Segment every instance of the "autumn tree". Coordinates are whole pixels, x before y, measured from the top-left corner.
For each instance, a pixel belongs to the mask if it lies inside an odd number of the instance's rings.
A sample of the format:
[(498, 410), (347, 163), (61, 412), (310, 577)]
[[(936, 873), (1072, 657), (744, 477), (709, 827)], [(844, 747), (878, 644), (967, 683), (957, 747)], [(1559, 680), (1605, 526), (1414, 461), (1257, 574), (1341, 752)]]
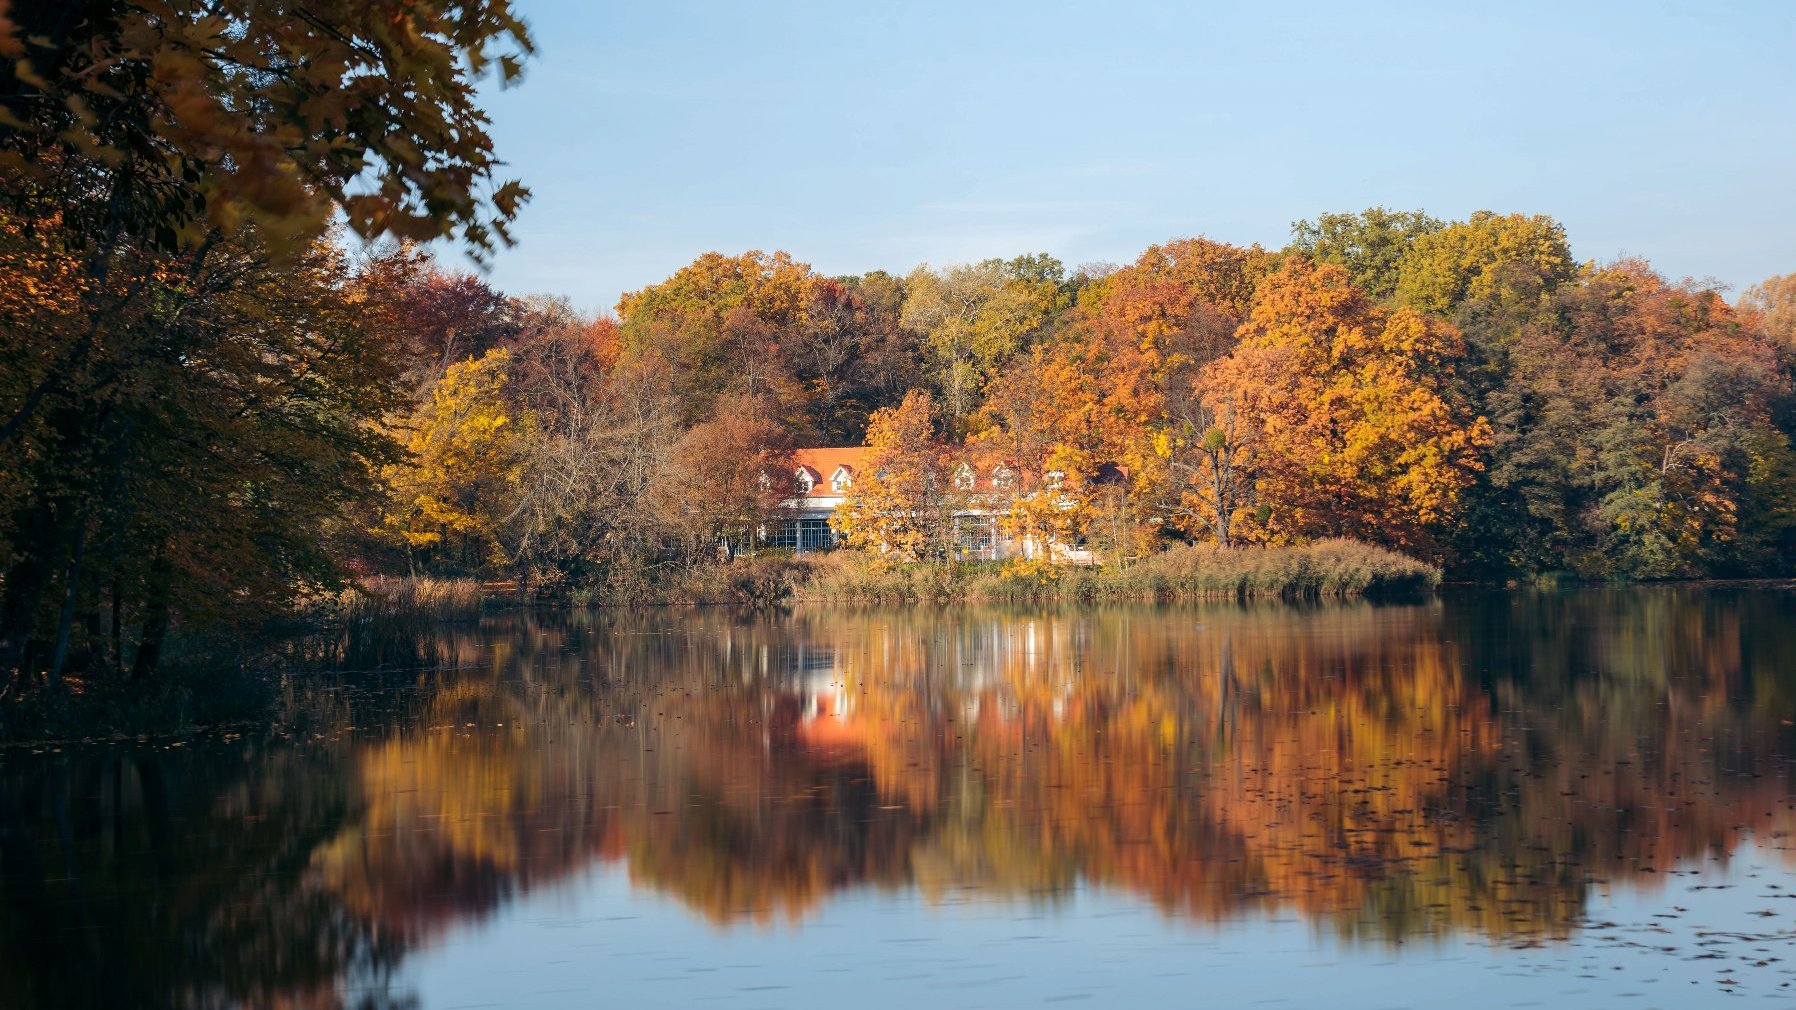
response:
[[(1101, 410), (1092, 415), (1103, 431), (1103, 458), (1128, 473), (1128, 505), (1135, 538), (1143, 542), (1164, 534), (1216, 535), (1216, 524), (1196, 499), (1215, 484), (1203, 475), (1209, 462), (1202, 442), (1216, 419), (1199, 395), (1197, 380), (1203, 368), (1233, 349), (1237, 330), (1272, 262), (1258, 247), (1238, 247), (1202, 238), (1186, 238), (1151, 247), (1134, 263), (1092, 280), (1080, 293), (1080, 306), (1056, 329), (1056, 352), (1075, 358), (1074, 380), (1083, 375), (1101, 402)], [(1225, 486), (1246, 489), (1251, 482), (1224, 480)], [(1102, 494), (1111, 495), (1114, 485), (1104, 485)]]
[[(1518, 568), (1568, 565), (1582, 573), (1658, 577), (1761, 570), (1780, 564), (1790, 544), (1787, 526), (1771, 518), (1787, 501), (1792, 463), (1789, 436), (1775, 425), (1775, 411), (1790, 394), (1777, 343), (1708, 289), (1667, 283), (1640, 262), (1623, 261), (1563, 288), (1516, 331), (1505, 382), (1487, 398), (1496, 434), (1492, 481), (1528, 523), (1509, 539)], [(1748, 515), (1753, 534), (1742, 533)]]
[[(881, 407), (896, 406), (925, 368), (924, 349), (917, 333), (903, 324), (904, 287), (902, 278), (883, 271), (871, 272), (839, 281), (857, 304), (856, 322), (858, 343), (854, 369), (856, 395), (868, 414)], [(865, 420), (864, 416), (858, 420), (854, 441), (864, 432)]]
[(1272, 258), (1257, 246), (1240, 247), (1202, 237), (1178, 239), (1148, 247), (1135, 262), (1090, 283), (1080, 293), (1080, 305), (1102, 308), (1112, 319), (1133, 326), (1144, 339), (1155, 339), (1178, 328), (1196, 305), (1209, 305), (1235, 314), (1244, 314), (1252, 303), (1256, 287), (1273, 265)]
[(411, 255), (418, 261), (412, 279), (381, 310), (393, 313), (395, 323), (409, 338), (405, 351), (407, 379), (421, 393), (457, 362), (481, 356), (507, 343), (519, 334), (530, 318), (530, 310), (520, 301), (507, 296), (473, 274), (444, 269), (436, 261), (411, 249), (402, 248), (388, 255)]
[(903, 325), (919, 333), (930, 356), (935, 383), (942, 395), (942, 407), (952, 427), (959, 429), (977, 407), (986, 385), (1025, 345), (1053, 307), (1060, 278), (1057, 261), (1050, 266), (1039, 260), (1023, 258), (1008, 264), (1000, 259), (953, 266), (938, 271), (921, 264), (904, 281)]
[(781, 415), (803, 414), (803, 392), (780, 348), (811, 324), (810, 313), (822, 278), (784, 252), (752, 251), (733, 257), (714, 252), (704, 254), (663, 282), (624, 295), (617, 305), (623, 354), (639, 360), (655, 359), (676, 376), (683, 411), (693, 423), (704, 416), (715, 399), (729, 392), (769, 400)]
[(1002, 512), (1000, 527), (1011, 537), (1050, 557), (1057, 548), (1087, 542), (1108, 515), (1117, 471), (1114, 462), (1125, 454), (1134, 429), (1130, 419), (1113, 413), (1114, 403), (1105, 396), (1104, 363), (1086, 343), (1067, 340), (1036, 348), (993, 383), (984, 411), (989, 424), (974, 442), (974, 461), (983, 485), (989, 483), (984, 504)]
[[(1185, 409), (1174, 415), (1172, 429), (1162, 436), (1161, 451), (1175, 480), (1176, 496), (1169, 499), (1167, 510), (1176, 524), (1188, 529), (1193, 523), (1207, 526), (1214, 542), (1223, 549), (1236, 545), (1236, 522), (1257, 504), (1255, 478), (1259, 471), (1260, 430), (1239, 413), (1227, 392), (1218, 390), (1207, 405), (1200, 396), (1187, 399)], [(1263, 528), (1269, 515), (1257, 517)]]
[(1505, 266), (1521, 264), (1550, 287), (1574, 278), (1577, 266), (1570, 253), (1563, 227), (1550, 217), (1480, 211), (1465, 220), (1416, 236), (1398, 263), (1394, 297), (1397, 303), (1428, 314), (1449, 315), (1464, 301), (1488, 295), (1505, 280)]
[(553, 597), (596, 588), (626, 596), (641, 589), (662, 559), (668, 539), (682, 536), (676, 517), (665, 512), (666, 494), (661, 486), (683, 431), (676, 397), (668, 377), (638, 361), (619, 361), (614, 327), (609, 320), (569, 320), (540, 330), (514, 346), (506, 399), (535, 423), (524, 442), (517, 492), (501, 527), (502, 542), (519, 577), (539, 596)]
[(1746, 289), (1740, 300), (1741, 307), (1758, 312), (1761, 316), (1763, 329), (1786, 350), (1785, 354), (1796, 354), (1796, 272), (1769, 278)]
[(715, 559), (719, 553), (751, 544), (758, 531), (785, 519), (785, 504), (793, 496), (792, 476), (795, 466), (787, 433), (757, 402), (744, 398), (726, 398), (719, 401), (709, 418), (687, 430), (674, 445), (670, 460), (655, 483), (655, 509), (671, 518), (680, 538), (686, 543), (688, 560)]
[[(401, 335), (363, 307), (406, 282), (407, 263), (379, 259), (356, 266), (330, 241), (279, 254), (280, 271), (269, 270), (270, 251), (242, 232), (205, 253), (174, 257), (146, 253), (127, 270), (87, 282), (101, 287), (142, 286), (151, 296), (131, 300), (133, 311), (108, 321), (105, 361), (118, 372), (79, 384), (51, 401), (19, 438), (5, 465), (7, 496), (0, 526), (6, 575), (0, 593), (0, 669), (54, 675), (77, 665), (147, 677), (155, 671), (170, 630), (180, 621), (251, 620), (277, 610), (297, 593), (331, 583), (337, 569), (324, 548), (337, 515), (375, 488), (377, 468), (395, 461), (400, 448), (374, 422), (402, 408), (397, 365)], [(0, 342), (27, 338), (46, 327), (85, 325), (81, 299), (61, 287), (55, 230), (26, 240), (33, 254), (11, 259), (46, 287), (22, 326), (0, 325)], [(25, 360), (22, 347), (8, 347), (7, 360)]]
[(1200, 379), (1203, 397), (1215, 414), (1255, 428), (1257, 473), (1237, 475), (1252, 478), (1267, 523), (1257, 536), (1290, 537), (1347, 536), (1431, 552), (1441, 531), (1456, 517), (1462, 496), (1483, 463), (1483, 451), (1490, 439), (1488, 422), (1472, 414), (1455, 375), (1464, 345), (1454, 329), (1406, 309), (1386, 311), (1373, 306), (1352, 286), (1344, 268), (1292, 259), (1262, 284), (1235, 351), (1205, 369)]
[(805, 414), (819, 441), (830, 444), (860, 442), (870, 414), (881, 407), (895, 406), (923, 370), (922, 353), (915, 333), (902, 323), (903, 281), (878, 270), (864, 276), (823, 281), (816, 286), (804, 324), (787, 330), (778, 352), (789, 361), (793, 376), (804, 388)]
[(389, 474), (395, 486), (394, 506), (384, 522), (416, 558), (440, 559), (459, 572), (479, 572), (485, 567), (502, 565), (508, 560), (500, 542), (500, 524), (512, 510), (533, 419), (515, 411), (507, 400), (506, 380), (512, 356), (503, 348), (450, 366), (410, 424), (409, 461)]
[(346, 502), (371, 493), (394, 448), (379, 423), (399, 406), (391, 316), (362, 310), (405, 272), (385, 259), (360, 270), (344, 262), (331, 221), (364, 238), (454, 239), (478, 258), (500, 246), (527, 191), (495, 177), (498, 166), (474, 84), (487, 67), (514, 79), (531, 42), (504, 0), (385, 8), (328, 2), (298, 12), (254, 4), (87, 2), (13, 2), (0, 9), (0, 220), (8, 255), (47, 285), (32, 315), (0, 335), (9, 375), (0, 385), (0, 542), (0, 669), (56, 672), (74, 658), (76, 624), (89, 642), (107, 617), (113, 667), (127, 662), (142, 677), (155, 669), (165, 636), (177, 622), (265, 612), (332, 578), (325, 525)]
[(877, 410), (870, 420), (866, 441), (867, 457), (848, 495), (831, 519), (832, 526), (851, 545), (898, 561), (945, 561), (953, 556), (956, 535), (954, 517), (963, 504), (964, 493), (954, 485), (953, 474), (957, 461), (936, 430), (934, 398), (925, 390), (912, 390), (897, 407)]
[(100, 237), (95, 254), (105, 258), (127, 237), (167, 250), (198, 245), (212, 229), (227, 231), (255, 221), (262, 236), (305, 243), (335, 212), (364, 239), (387, 234), (418, 241), (455, 237), (479, 255), (508, 240), (507, 228), (528, 192), (518, 183), (495, 180), (498, 163), (476, 95), (477, 78), (494, 67), (504, 83), (517, 79), (532, 45), (525, 26), (505, 0), (429, 1), (396, 10), (350, 2), (313, 3), (301, 11), (244, 2), (218, 4), (16, 0), (0, 12), (0, 189), (14, 212), (59, 213), (73, 229)]

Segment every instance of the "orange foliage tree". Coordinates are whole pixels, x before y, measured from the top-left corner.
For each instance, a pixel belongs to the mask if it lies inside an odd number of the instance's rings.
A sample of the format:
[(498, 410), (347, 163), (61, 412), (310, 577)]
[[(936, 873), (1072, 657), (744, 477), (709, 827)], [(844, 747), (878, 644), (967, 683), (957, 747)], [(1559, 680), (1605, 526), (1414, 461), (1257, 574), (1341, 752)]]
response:
[(1263, 283), (1234, 352), (1204, 369), (1198, 381), (1202, 400), (1217, 415), (1251, 427), (1251, 434), (1234, 436), (1254, 448), (1252, 478), (1258, 503), (1253, 535), (1270, 539), (1348, 536), (1426, 550), (1456, 514), (1462, 496), (1483, 464), (1481, 455), (1491, 440), (1488, 422), (1470, 413), (1455, 370), (1465, 351), (1455, 329), (1407, 309), (1385, 310), (1372, 305), (1349, 284), (1345, 270), (1293, 258)]

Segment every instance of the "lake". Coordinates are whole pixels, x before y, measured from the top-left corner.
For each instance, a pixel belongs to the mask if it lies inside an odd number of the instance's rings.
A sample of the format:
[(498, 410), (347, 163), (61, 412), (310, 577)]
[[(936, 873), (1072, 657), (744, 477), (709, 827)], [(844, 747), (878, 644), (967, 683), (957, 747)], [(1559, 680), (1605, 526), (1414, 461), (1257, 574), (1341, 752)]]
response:
[(274, 729), (0, 750), (0, 1007), (856, 1007), (1153, 1006), (1424, 1007), (1785, 1005), (1796, 998), (1796, 594), (1768, 589), (1671, 588), (1475, 594), (1378, 604), (831, 611), (744, 615), (713, 610), (507, 614), (418, 636), (409, 672), (296, 673), (284, 679)]

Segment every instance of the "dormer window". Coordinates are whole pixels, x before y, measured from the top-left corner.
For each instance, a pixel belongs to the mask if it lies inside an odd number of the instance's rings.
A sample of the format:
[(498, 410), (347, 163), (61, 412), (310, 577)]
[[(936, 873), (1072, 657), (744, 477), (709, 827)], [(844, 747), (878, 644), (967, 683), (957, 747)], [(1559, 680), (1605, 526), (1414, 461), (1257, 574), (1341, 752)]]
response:
[(1054, 470), (1046, 472), (1046, 485), (1049, 490), (1057, 490), (1061, 487), (1066, 475), (1064, 471), (1060, 470)]
[(1003, 490), (1008, 490), (1014, 486), (1014, 472), (1006, 465), (1000, 464), (993, 469), (992, 482), (994, 487)]
[(757, 486), (760, 491), (765, 492), (770, 491), (772, 484), (771, 479), (767, 473), (763, 470), (758, 476), (756, 480)]
[(796, 476), (796, 482), (799, 493), (808, 495), (816, 482), (808, 470), (800, 469)]
[(839, 494), (844, 493), (852, 486), (852, 477), (846, 466), (839, 466), (834, 472), (831, 479), (831, 488)]
[(954, 480), (954, 486), (960, 490), (970, 490), (974, 487), (975, 479), (974, 472), (969, 465), (963, 464), (956, 473)]

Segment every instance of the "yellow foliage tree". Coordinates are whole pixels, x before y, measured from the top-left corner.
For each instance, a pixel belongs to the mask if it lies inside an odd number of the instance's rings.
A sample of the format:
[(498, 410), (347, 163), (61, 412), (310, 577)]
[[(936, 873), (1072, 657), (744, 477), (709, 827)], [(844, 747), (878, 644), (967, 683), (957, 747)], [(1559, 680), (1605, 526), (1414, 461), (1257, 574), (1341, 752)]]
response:
[(850, 546), (874, 551), (883, 557), (902, 561), (945, 560), (952, 557), (955, 540), (954, 518), (965, 502), (965, 495), (956, 487), (947, 450), (935, 432), (935, 399), (925, 390), (911, 390), (897, 407), (877, 410), (870, 419), (866, 444), (868, 454), (848, 496), (838, 507), (830, 522)]
[(1427, 313), (1450, 314), (1462, 301), (1488, 296), (1502, 283), (1505, 268), (1517, 266), (1530, 271), (1551, 286), (1575, 277), (1576, 270), (1562, 225), (1549, 217), (1479, 211), (1466, 220), (1417, 237), (1399, 264), (1395, 298), (1398, 303)]
[(533, 419), (506, 402), (505, 389), (510, 352), (500, 349), (449, 367), (416, 418), (408, 445), (411, 462), (388, 472), (394, 491), (392, 507), (383, 518), (383, 528), (413, 555), (422, 550), (467, 567), (504, 562), (505, 554), (498, 537), (501, 522), (512, 509)]

